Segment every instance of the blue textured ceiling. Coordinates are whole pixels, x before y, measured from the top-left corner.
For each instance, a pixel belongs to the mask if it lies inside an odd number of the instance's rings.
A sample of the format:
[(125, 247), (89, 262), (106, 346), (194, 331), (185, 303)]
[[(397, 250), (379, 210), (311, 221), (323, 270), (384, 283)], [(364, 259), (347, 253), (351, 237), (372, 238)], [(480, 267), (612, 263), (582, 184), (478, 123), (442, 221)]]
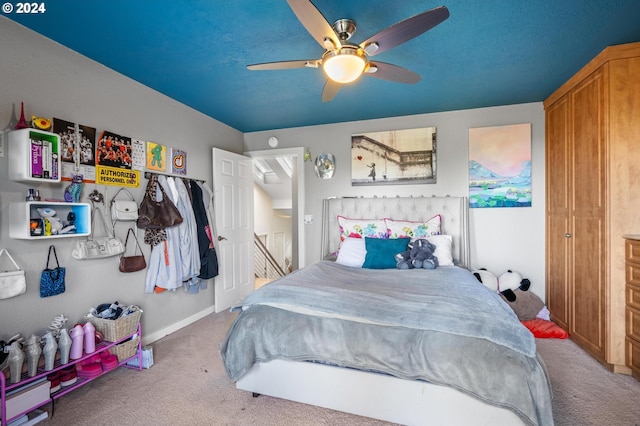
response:
[(430, 0), (312, 0), (315, 5), (330, 23), (341, 18), (351, 18), (359, 25), (351, 41), (358, 43), (390, 25), (426, 10), (443, 5), (451, 11), (449, 19), (417, 38), (379, 55), (374, 59), (408, 68), (423, 78), (417, 85), (407, 85), (366, 77), (342, 88), (332, 102), (320, 102), (325, 78), (320, 69), (299, 69), (276, 71), (248, 71), (247, 64), (285, 60), (321, 58), (323, 50), (299, 22), (285, 0), (134, 0), (89, 1), (85, 0), (45, 1), (45, 14), (4, 15), (94, 60), (232, 127), (245, 132), (520, 103), (542, 101), (606, 46), (640, 41), (640, 0), (449, 0), (443, 3)]

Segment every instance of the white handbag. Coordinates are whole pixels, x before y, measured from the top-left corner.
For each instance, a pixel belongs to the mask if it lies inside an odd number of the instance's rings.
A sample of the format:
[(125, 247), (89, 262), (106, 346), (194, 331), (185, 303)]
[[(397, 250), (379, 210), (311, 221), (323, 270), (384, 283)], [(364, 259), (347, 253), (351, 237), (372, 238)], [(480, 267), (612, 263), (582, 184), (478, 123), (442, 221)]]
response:
[[(113, 197), (110, 202), (111, 217), (112, 221), (135, 221), (138, 217), (138, 206), (134, 198), (128, 190), (124, 188), (120, 188)], [(127, 193), (130, 199), (128, 200), (120, 199), (116, 199), (117, 195), (122, 191)]]
[[(98, 208), (94, 208), (92, 215), (92, 222), (91, 235), (85, 240), (77, 241), (74, 248), (71, 253), (73, 258), (77, 260), (96, 259), (120, 255), (125, 251), (124, 245), (120, 239), (112, 234), (105, 224), (103, 214)], [(94, 237), (93, 234), (95, 230), (93, 223), (97, 215), (107, 235), (106, 236)]]
[(26, 292), (26, 283), (25, 272), (17, 263), (6, 249), (2, 249), (0, 252), (0, 258), (4, 253), (8, 257), (16, 269), (9, 271), (4, 271), (0, 272), (0, 299), (5, 299), (17, 296)]

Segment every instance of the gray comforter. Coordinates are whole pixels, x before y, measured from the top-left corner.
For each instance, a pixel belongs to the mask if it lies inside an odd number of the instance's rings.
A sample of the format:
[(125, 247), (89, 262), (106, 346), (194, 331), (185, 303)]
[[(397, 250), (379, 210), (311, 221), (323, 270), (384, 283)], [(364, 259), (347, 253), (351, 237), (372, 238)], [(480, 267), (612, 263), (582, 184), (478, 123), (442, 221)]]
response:
[(346, 367), (383, 373), (410, 380), (423, 380), (457, 389), (490, 404), (510, 409), (532, 425), (553, 425), (549, 382), (542, 362), (536, 355), (534, 338), (500, 297), (482, 285), (466, 270), (456, 267), (441, 267), (434, 270), (370, 270), (345, 267), (331, 262), (322, 261), (299, 270), (252, 293), (237, 308), (241, 311), (221, 345), (220, 350), (227, 373), (234, 380), (239, 379), (254, 363), (277, 359), (321, 362)]

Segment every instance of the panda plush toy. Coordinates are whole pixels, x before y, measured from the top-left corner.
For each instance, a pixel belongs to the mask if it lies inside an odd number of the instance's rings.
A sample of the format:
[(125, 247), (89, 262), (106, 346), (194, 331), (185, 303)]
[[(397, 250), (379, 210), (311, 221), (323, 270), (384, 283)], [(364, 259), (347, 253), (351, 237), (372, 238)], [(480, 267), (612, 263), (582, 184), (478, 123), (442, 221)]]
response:
[(483, 268), (476, 270), (472, 271), (473, 275), (484, 285), (490, 289), (499, 293), (502, 298), (512, 309), (516, 314), (519, 320), (524, 321), (535, 319), (545, 307), (544, 303), (538, 296), (533, 293), (528, 291), (530, 287), (530, 280), (522, 277), (518, 272), (510, 270), (498, 276)]

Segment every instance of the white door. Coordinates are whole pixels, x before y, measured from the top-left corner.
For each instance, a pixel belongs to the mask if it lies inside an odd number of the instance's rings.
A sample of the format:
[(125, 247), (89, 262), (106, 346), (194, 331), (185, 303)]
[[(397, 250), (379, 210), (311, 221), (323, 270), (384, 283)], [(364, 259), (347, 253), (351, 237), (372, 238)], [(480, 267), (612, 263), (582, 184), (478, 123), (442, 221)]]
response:
[(213, 182), (216, 231), (218, 235), (217, 250), (219, 261), (219, 274), (215, 280), (215, 312), (220, 312), (240, 301), (253, 289), (254, 282), (253, 229), (253, 192), (252, 159), (241, 155), (213, 148)]

